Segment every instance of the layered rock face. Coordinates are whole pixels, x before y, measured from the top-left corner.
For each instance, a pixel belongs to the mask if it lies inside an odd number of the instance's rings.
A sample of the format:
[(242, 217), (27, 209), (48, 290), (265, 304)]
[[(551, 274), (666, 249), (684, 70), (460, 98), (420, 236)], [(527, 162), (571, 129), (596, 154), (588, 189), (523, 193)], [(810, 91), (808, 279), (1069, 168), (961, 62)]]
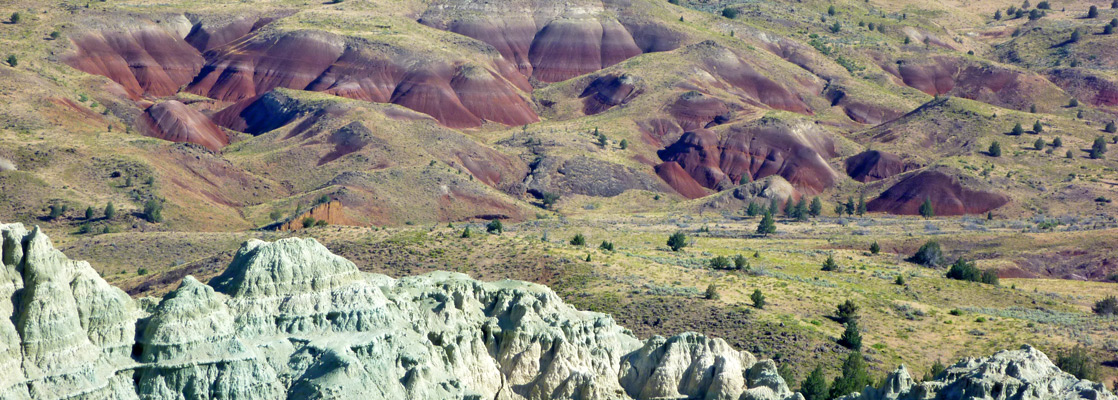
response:
[(948, 368), (934, 380), (918, 383), (913, 380), (906, 368), (902, 366), (885, 378), (885, 384), (880, 388), (867, 387), (860, 393), (850, 394), (840, 399), (845, 400), (906, 400), (929, 399), (976, 399), (1065, 400), (1080, 399), (1113, 400), (1118, 398), (1099, 383), (1079, 379), (1068, 373), (1062, 371), (1051, 362), (1045, 354), (1025, 344), (1018, 350), (998, 352), (991, 357), (978, 359), (968, 358)]
[(145, 112), (144, 122), (149, 130), (148, 135), (173, 142), (187, 142), (199, 144), (212, 150), (216, 151), (229, 144), (229, 137), (213, 121), (198, 111), (176, 100), (168, 100), (149, 107)]
[[(705, 128), (686, 133), (675, 143), (660, 151), (659, 155), (664, 162), (657, 169), (658, 174), (685, 196), (698, 195), (695, 185), (716, 190), (723, 190), (744, 180), (749, 181), (773, 175), (782, 176), (800, 192), (815, 194), (833, 185), (837, 175), (825, 160), (835, 155), (833, 141), (823, 132), (807, 124), (792, 124), (763, 120), (756, 123), (731, 127), (723, 136)], [(679, 174), (679, 170), (686, 171), (685, 175)], [(694, 183), (688, 182), (688, 176)]]
[(7, 399), (161, 399), (165, 398), (280, 399), (370, 398), (375, 399), (601, 399), (634, 398), (803, 399), (789, 390), (772, 361), (758, 361), (749, 353), (734, 350), (722, 340), (689, 333), (669, 338), (655, 337), (643, 343), (603, 314), (574, 310), (544, 286), (514, 281), (483, 283), (459, 274), (440, 272), (400, 279), (359, 272), (353, 263), (334, 255), (313, 239), (285, 239), (271, 243), (254, 240), (244, 243), (225, 272), (207, 285), (190, 277), (161, 300), (137, 302), (104, 282), (86, 263), (67, 260), (39, 230), (29, 232), (18, 225), (0, 225), (3, 242), (0, 299), (0, 364), (7, 373), (0, 375), (0, 397)]
[(684, 35), (661, 25), (652, 24), (631, 16), (625, 6), (608, 1), (582, 0), (560, 3), (536, 0), (501, 2), (460, 2), (434, 1), (420, 19), (420, 23), (473, 38), (491, 45), (506, 59), (513, 63), (521, 75), (545, 82), (557, 82), (602, 69), (643, 53), (673, 50), (683, 42)]
[(74, 40), (75, 52), (64, 60), (74, 68), (92, 74), (105, 76), (117, 83), (133, 98), (138, 99), (143, 95), (168, 96), (178, 92), (180, 88), (190, 82), (202, 67), (204, 60), (199, 52), (184, 41), (159, 27), (152, 25), (138, 30), (123, 32), (100, 32), (86, 34)]
[(527, 84), (500, 72), (513, 69), (500, 57), (493, 58), (489, 65), (452, 63), (441, 60), (424, 59), (427, 55), (385, 45), (313, 30), (258, 34), (208, 53), (206, 65), (186, 90), (190, 92), (225, 101), (255, 101), (256, 97), (278, 87), (324, 92), (344, 97), (373, 102), (397, 104), (430, 115), (446, 126), (457, 128), (478, 127), (486, 120), (509, 125), (522, 125), (539, 120), (528, 101), (517, 90), (528, 88)]

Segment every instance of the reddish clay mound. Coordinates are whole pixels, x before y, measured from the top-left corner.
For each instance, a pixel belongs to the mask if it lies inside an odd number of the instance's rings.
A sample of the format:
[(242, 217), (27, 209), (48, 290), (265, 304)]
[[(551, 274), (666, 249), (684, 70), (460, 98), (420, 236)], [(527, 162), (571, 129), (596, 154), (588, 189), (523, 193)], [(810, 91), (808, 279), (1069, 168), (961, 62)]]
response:
[(195, 24), (184, 40), (200, 52), (205, 52), (228, 44), (249, 34), (273, 21), (273, 18), (260, 18), (240, 17), (228, 22), (219, 24), (207, 22)]
[(908, 170), (908, 165), (895, 155), (889, 153), (873, 150), (869, 150), (850, 157), (845, 161), (845, 165), (847, 174), (856, 181), (865, 182), (870, 182), (888, 178), (889, 177), (900, 174)]
[(130, 32), (87, 33), (74, 39), (75, 53), (63, 59), (67, 64), (81, 71), (106, 77), (121, 85), (132, 98), (137, 99), (144, 95), (159, 96), (173, 95), (184, 85), (190, 82), (205, 63), (199, 52), (182, 40), (161, 29), (149, 28)]
[(793, 185), (798, 191), (810, 194), (816, 194), (833, 185), (837, 175), (829, 166), (825, 158), (834, 157), (834, 144), (827, 135), (809, 125), (793, 126), (778, 122), (762, 120), (758, 123), (731, 128), (721, 140), (714, 132), (702, 129), (686, 133), (678, 142), (659, 152), (660, 158), (667, 162), (675, 162), (697, 182), (705, 187), (721, 191), (743, 180), (756, 180), (772, 175), (779, 175)]
[(706, 196), (710, 192), (692, 178), (677, 162), (664, 162), (655, 168), (656, 174), (675, 190), (685, 197), (692, 199), (700, 198)]
[(624, 27), (615, 20), (554, 20), (549, 23), (535, 35), (529, 53), (529, 60), (533, 66), (533, 77), (543, 82), (556, 82), (599, 70), (640, 54), (640, 50)]
[[(736, 88), (740, 95), (752, 101), (758, 106), (764, 105), (776, 109), (811, 115), (811, 111), (800, 95), (792, 92), (783, 86), (760, 73), (752, 66), (745, 62), (730, 50), (722, 48), (714, 55), (704, 60), (708, 71)], [(719, 45), (704, 43), (700, 43), (708, 47)]]
[(865, 124), (876, 125), (889, 121), (904, 115), (904, 111), (885, 107), (885, 106), (860, 100), (855, 98), (842, 89), (836, 89), (827, 94), (832, 100), (832, 106), (837, 106), (841, 107), (846, 115), (853, 121)]
[(457, 128), (478, 127), (486, 120), (509, 125), (522, 125), (539, 120), (529, 103), (517, 92), (516, 85), (488, 68), (469, 64), (456, 67), (436, 62), (411, 63), (412, 67), (403, 67), (395, 58), (372, 51), (363, 43), (346, 44), (346, 39), (329, 33), (313, 31), (299, 31), (285, 34), (273, 39), (254, 38), (215, 51), (197, 79), (188, 88), (191, 92), (226, 101), (239, 101), (253, 97), (277, 87), (325, 92), (354, 99), (376, 102), (391, 102), (432, 116), (446, 126)]
[(692, 130), (711, 127), (727, 122), (732, 116), (729, 107), (720, 100), (714, 97), (706, 96), (696, 91), (689, 91), (682, 95), (668, 107), (669, 112), (683, 130)]
[(345, 48), (344, 40), (339, 36), (321, 31), (296, 31), (273, 38), (256, 38), (219, 49), (212, 55), (207, 55), (207, 64), (188, 88), (189, 92), (224, 101), (237, 101), (252, 97), (278, 87), (305, 89), (341, 56)]
[(148, 108), (145, 112), (145, 117), (144, 121), (149, 130), (148, 135), (154, 137), (175, 142), (186, 142), (198, 144), (216, 151), (229, 144), (229, 138), (217, 125), (206, 116), (178, 101), (171, 100), (158, 103)]
[[(640, 21), (627, 21), (629, 11), (625, 6), (612, 11), (620, 20), (611, 16), (555, 15), (553, 10), (526, 10), (499, 2), (472, 5), (466, 11), (446, 4), (428, 8), (419, 22), (430, 26), (464, 35), (490, 44), (506, 59), (512, 62), (521, 75), (545, 82), (557, 82), (600, 70), (642, 53), (674, 50), (682, 44), (685, 36), (664, 26)], [(484, 16), (461, 18), (463, 14)]]
[(664, 147), (678, 140), (684, 132), (682, 128), (675, 122), (666, 118), (654, 118), (647, 120), (638, 122), (638, 127), (642, 134), (642, 139), (647, 143), (655, 147)]
[(308, 218), (312, 218), (316, 221), (323, 221), (330, 225), (348, 225), (353, 224), (345, 216), (343, 212), (343, 206), (341, 202), (334, 200), (329, 202), (317, 205), (287, 221), (276, 226), (276, 230), (283, 231), (290, 231), (304, 228), (304, 221)]
[(594, 115), (605, 111), (613, 107), (629, 101), (637, 95), (634, 79), (628, 74), (619, 75), (609, 75), (598, 77), (587, 86), (579, 96), (583, 101), (583, 112), (587, 115)]
[(920, 207), (926, 199), (931, 201), (935, 215), (946, 216), (983, 213), (1008, 203), (1008, 197), (1000, 194), (966, 188), (956, 176), (937, 170), (924, 170), (907, 176), (868, 203), (868, 211), (907, 215), (918, 215)]
[[(905, 84), (931, 95), (951, 95), (1005, 107), (1020, 109), (1034, 103), (1040, 93), (1050, 91), (1059, 91), (1059, 88), (1038, 75), (995, 65), (986, 65), (973, 63), (961, 58), (943, 57), (934, 57), (924, 60), (903, 62), (895, 71)], [(886, 62), (883, 67), (890, 65)]]
[(1072, 94), (1078, 99), (1096, 106), (1109, 107), (1118, 106), (1118, 81), (1112, 80), (1094, 73), (1090, 70), (1067, 68), (1063, 69), (1053, 69), (1048, 72), (1049, 79), (1055, 84)]

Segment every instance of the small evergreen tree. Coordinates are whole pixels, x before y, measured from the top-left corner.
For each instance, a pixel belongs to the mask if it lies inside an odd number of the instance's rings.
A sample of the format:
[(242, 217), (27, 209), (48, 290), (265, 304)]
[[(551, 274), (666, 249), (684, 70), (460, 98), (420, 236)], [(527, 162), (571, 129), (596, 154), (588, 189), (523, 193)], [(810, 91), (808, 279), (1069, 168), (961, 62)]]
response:
[(1079, 104), (1077, 99), (1075, 98), (1073, 98), (1069, 100), (1068, 108), (1069, 107), (1073, 107), (1071, 108), (1078, 107)]
[(1110, 121), (1105, 125), (1104, 130), (1105, 132), (1109, 133), (1113, 133), (1118, 132), (1118, 125), (1117, 127), (1114, 121)]
[(620, 149), (624, 150), (628, 148), (628, 142), (626, 139), (622, 139), (619, 143), (619, 145)]
[(1102, 316), (1107, 316), (1118, 315), (1118, 300), (1115, 296), (1111, 295), (1095, 303), (1092, 309), (1095, 314)]
[(21, 20), (21, 14), (18, 12), (13, 12), (10, 17), (10, 21), (12, 24), (16, 24), (20, 22)]
[(935, 267), (943, 263), (943, 256), (941, 248), (938, 242), (933, 240), (931, 240), (924, 243), (909, 260), (910, 261), (919, 265), (927, 267)]
[(946, 366), (938, 359), (925, 374), (921, 380), (925, 382), (934, 380), (939, 374), (946, 370)]
[(116, 213), (116, 210), (112, 202), (110, 200), (106, 206), (103, 212), (105, 218), (110, 220), (114, 218)]
[(848, 197), (848, 198), (845, 204), (844, 203), (844, 208), (847, 215), (854, 215), (854, 214), (856, 210), (856, 205), (852, 197)]
[(794, 216), (796, 220), (802, 222), (807, 220), (809, 216), (809, 212), (807, 203), (805, 197), (801, 197), (799, 201), (797, 202), (795, 207)]
[(1108, 24), (1109, 25), (1105, 25), (1103, 29), (1103, 33), (1104, 35), (1108, 35), (1113, 34), (1114, 28), (1114, 27)]
[(1088, 11), (1087, 18), (1097, 18), (1098, 16), (1098, 10), (1097, 6), (1093, 5), (1091, 5)]
[(1086, 350), (1081, 345), (1077, 345), (1076, 347), (1066, 352), (1062, 352), (1056, 357), (1055, 364), (1062, 370), (1075, 376), (1076, 378), (1097, 381), (1099, 377), (1098, 371), (1094, 362)]
[(1056, 148), (1062, 147), (1062, 139), (1059, 137), (1055, 137), (1052, 142), (1052, 146)]
[(49, 211), (48, 216), (48, 220), (55, 220), (62, 215), (64, 211), (64, 207), (60, 205), (52, 204), (48, 206)]
[(687, 237), (681, 231), (677, 231), (670, 236), (667, 242), (667, 244), (672, 251), (677, 252), (684, 248), (688, 245), (687, 241)]
[(837, 21), (836, 20), (830, 28), (831, 33), (837, 33), (842, 30), (841, 29), (841, 24)]
[(499, 235), (503, 233), (503, 223), (499, 220), (493, 220), (487, 224), (486, 227), (487, 232), (491, 234), (497, 234)]
[(836, 15), (836, 10), (834, 6), (832, 5), (830, 6), (829, 6), (827, 11), (828, 15), (832, 16)]
[(6, 60), (7, 64), (11, 67), (16, 67), (18, 64), (18, 58), (13, 54), (12, 54), (8, 56)]
[(612, 252), (615, 248), (613, 243), (608, 241), (604, 241), (600, 244), (599, 249), (603, 251), (608, 251)]
[(821, 215), (822, 209), (822, 203), (818, 196), (815, 196), (812, 201), (809, 210), (809, 212), (812, 217), (817, 217)]
[(755, 308), (759, 309), (763, 309), (766, 303), (765, 297), (759, 289), (755, 289), (751, 296), (751, 299)]
[(302, 224), (303, 228), (308, 229), (314, 227), (317, 221), (315, 218), (309, 216), (303, 219)]
[(1012, 135), (1018, 136), (1024, 133), (1024, 132), (1023, 128), (1019, 122), (1017, 123), (1016, 123), (1011, 132)]
[(1065, 154), (1065, 157), (1068, 159), (1072, 159), (1073, 157), (1073, 153), (1071, 150), (1067, 150)]
[(60, 38), (61, 34), (59, 31), (52, 31), (49, 35), (50, 39), (53, 40), (57, 40)]
[(469, 226), (466, 226), (462, 232), (460, 236), (460, 238), (470, 238), (472, 235), (471, 231)]
[(729, 7), (725, 7), (722, 11), (721, 13), (723, 17), (730, 19), (735, 19), (738, 15), (738, 10)]
[(857, 204), (857, 208), (856, 211), (857, 215), (861, 216), (865, 214), (867, 211), (867, 203), (866, 203), (864, 194), (860, 194), (859, 200)]
[(740, 270), (746, 270), (750, 269), (750, 265), (747, 259), (743, 255), (739, 254), (733, 259), (735, 269)]
[(1033, 131), (1036, 135), (1043, 132), (1043, 127), (1038, 119), (1034, 123), (1033, 127)]
[(762, 218), (757, 228), (756, 232), (762, 236), (766, 236), (770, 234), (775, 233), (776, 229), (775, 225), (775, 221), (771, 213), (766, 213)]
[(863, 388), (870, 384), (871, 380), (868, 374), (866, 366), (861, 353), (857, 351), (853, 351), (846, 358), (842, 366), (842, 374), (834, 379), (832, 383), (830, 392), (831, 398), (836, 398), (850, 393), (861, 392)]
[(839, 267), (836, 262), (833, 258), (833, 255), (828, 255), (827, 259), (823, 262), (822, 267), (822, 271), (838, 271)]
[(795, 218), (796, 206), (795, 201), (794, 203), (790, 197), (785, 203), (784, 211), (784, 215), (789, 218)]
[(1002, 18), (1002, 14), (1000, 9), (998, 10), (996, 10), (994, 14), (994, 18), (995, 20), (999, 20)]
[(715, 284), (711, 283), (713, 284), (708, 285), (707, 289), (706, 289), (704, 297), (708, 300), (716, 300), (720, 299), (720, 295)]
[(716, 256), (710, 260), (709, 264), (712, 269), (721, 270), (731, 269), (730, 268), (732, 264), (731, 260), (727, 257), (723, 256)]
[(760, 205), (759, 207), (756, 203), (750, 202), (746, 209), (746, 215), (751, 217), (754, 216), (761, 214), (761, 212)]
[(839, 344), (852, 350), (857, 351), (861, 349), (862, 342), (857, 321), (856, 320), (850, 322), (845, 325), (845, 329), (838, 342)]
[(1035, 113), (1037, 112), (1037, 108), (1035, 104), (1031, 104), (1030, 107), (1030, 113)]
[(569, 242), (572, 246), (584, 246), (586, 242), (586, 239), (580, 232), (573, 237), (572, 238)]
[(94, 218), (94, 214), (95, 212), (92, 206), (89, 206), (85, 211), (85, 220), (91, 220)]
[(828, 400), (829, 393), (822, 366), (816, 366), (800, 385), (800, 392), (803, 396), (805, 400)]
[(541, 196), (541, 202), (545, 209), (551, 209), (558, 201), (561, 197), (559, 194), (550, 192), (544, 191)]
[(869, 248), (870, 252), (875, 255), (879, 253), (880, 251), (880, 247), (877, 241), (874, 241)]
[(778, 213), (779, 209), (779, 204), (780, 204), (777, 198), (773, 198), (770, 202), (768, 209), (768, 213), (772, 215), (776, 215)]
[(897, 275), (894, 282), (896, 285), (903, 286), (905, 285), (905, 280), (903, 276), (904, 275)]
[(930, 198), (926, 198), (920, 207), (919, 210), (920, 215), (926, 219), (933, 217), (935, 216), (933, 204), (931, 203)]
[(844, 324), (859, 319), (858, 312), (859, 306), (851, 300), (846, 300), (845, 302), (838, 305), (836, 314), (838, 322)]
[(1043, 150), (1046, 145), (1045, 141), (1042, 139), (1038, 138), (1034, 143), (1034, 148), (1039, 151), (1039, 150)]
[(1078, 28), (1077, 28), (1075, 29), (1074, 29), (1070, 37), (1069, 42), (1074, 43), (1078, 42), (1080, 40), (1081, 34)]

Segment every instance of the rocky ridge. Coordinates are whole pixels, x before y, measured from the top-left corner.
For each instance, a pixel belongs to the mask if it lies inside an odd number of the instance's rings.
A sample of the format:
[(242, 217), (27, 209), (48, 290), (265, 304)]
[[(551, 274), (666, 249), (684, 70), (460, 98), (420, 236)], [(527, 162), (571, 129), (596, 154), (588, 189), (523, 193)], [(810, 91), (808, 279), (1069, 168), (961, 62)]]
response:
[(0, 376), (0, 399), (138, 399), (189, 398), (238, 399), (323, 398), (432, 399), (613, 399), (618, 398), (803, 399), (788, 389), (771, 360), (759, 361), (750, 353), (736, 350), (721, 340), (690, 333), (641, 341), (607, 315), (575, 310), (544, 286), (519, 281), (479, 282), (460, 274), (441, 272), (399, 279), (360, 272), (352, 262), (335, 255), (313, 239), (284, 239), (271, 243), (255, 240), (244, 243), (225, 272), (206, 284), (189, 277), (162, 299), (132, 299), (100, 278), (88, 263), (68, 260), (40, 230), (0, 224), (3, 239), (0, 290), (0, 343), (0, 367), (17, 373)]
[[(442, 272), (398, 279), (359, 271), (353, 263), (332, 253), (313, 239), (289, 238), (270, 243), (253, 239), (243, 244), (224, 273), (205, 284), (189, 276), (163, 299), (133, 299), (101, 279), (88, 263), (68, 260), (38, 228), (29, 231), (19, 224), (0, 225), (0, 367), (9, 372), (0, 376), (0, 398), (9, 399), (283, 399), (371, 398), (376, 399), (804, 399), (789, 389), (772, 360), (758, 360), (748, 352), (735, 350), (723, 340), (692, 333), (640, 340), (605, 314), (575, 310), (545, 286), (519, 281), (479, 282), (461, 274)], [(980, 398), (1070, 398), (1116, 399), (1100, 384), (1077, 380), (1058, 369), (1038, 350), (1027, 348), (1016, 352), (1001, 352), (988, 359), (967, 359), (948, 369), (937, 381), (915, 384), (902, 367), (890, 377), (884, 389), (871, 388), (851, 399)]]

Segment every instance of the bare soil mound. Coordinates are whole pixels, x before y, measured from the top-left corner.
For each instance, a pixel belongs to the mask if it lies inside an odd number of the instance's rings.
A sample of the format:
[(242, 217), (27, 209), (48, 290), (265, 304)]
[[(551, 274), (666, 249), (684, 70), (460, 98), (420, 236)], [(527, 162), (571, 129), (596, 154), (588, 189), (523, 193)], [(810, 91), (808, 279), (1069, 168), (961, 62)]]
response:
[(907, 215), (918, 215), (921, 206), (926, 199), (931, 201), (935, 215), (946, 216), (983, 213), (999, 207), (1009, 202), (1009, 197), (991, 191), (972, 189), (963, 184), (959, 176), (946, 169), (931, 169), (910, 173), (867, 204), (870, 211)]
[(176, 100), (170, 100), (155, 104), (145, 111), (145, 122), (151, 136), (170, 141), (195, 143), (216, 151), (229, 144), (229, 137), (214, 122), (201, 113)]

